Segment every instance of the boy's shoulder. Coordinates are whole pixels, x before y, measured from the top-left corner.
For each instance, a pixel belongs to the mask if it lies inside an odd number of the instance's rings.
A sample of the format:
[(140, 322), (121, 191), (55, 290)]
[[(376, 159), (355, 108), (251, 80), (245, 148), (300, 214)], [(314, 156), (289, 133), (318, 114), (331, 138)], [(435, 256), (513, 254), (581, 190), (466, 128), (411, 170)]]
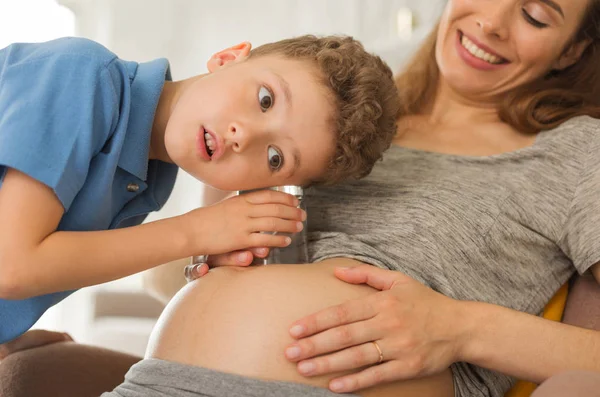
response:
[(92, 40), (76, 37), (66, 37), (40, 43), (16, 43), (11, 45), (0, 51), (0, 60), (3, 60), (6, 66), (6, 62), (11, 65), (33, 62), (40, 60), (56, 59), (57, 60), (89, 62), (97, 63), (100, 66), (105, 66), (118, 57), (115, 54), (102, 45)]

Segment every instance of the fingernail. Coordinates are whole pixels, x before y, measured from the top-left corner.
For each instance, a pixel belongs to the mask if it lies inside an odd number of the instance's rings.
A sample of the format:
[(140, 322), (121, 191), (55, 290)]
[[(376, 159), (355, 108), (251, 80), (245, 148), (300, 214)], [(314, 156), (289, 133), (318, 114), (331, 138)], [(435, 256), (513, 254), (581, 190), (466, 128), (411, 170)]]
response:
[(307, 215), (306, 211), (302, 210), (301, 211), (301, 217), (302, 221), (306, 220), (307, 216)]
[(316, 370), (316, 366), (314, 363), (310, 362), (301, 362), (298, 366), (298, 370), (303, 374), (307, 375), (311, 373)]
[(248, 255), (250, 255), (246, 252), (243, 252), (238, 254), (237, 258), (239, 262), (244, 262), (248, 259)]
[(261, 248), (257, 249), (257, 254), (261, 255), (265, 255), (267, 253), (267, 249), (265, 248)]
[(285, 240), (285, 244), (288, 245), (291, 243), (291, 239), (290, 237), (286, 237)]
[(303, 228), (303, 223), (301, 222), (297, 222), (297, 231), (301, 231)]
[(352, 268), (350, 267), (337, 267), (338, 270), (345, 272), (350, 270)]
[(344, 385), (343, 381), (339, 380), (335, 380), (330, 383), (330, 389), (333, 391), (339, 391), (343, 390), (344, 386)]
[(299, 347), (297, 346), (293, 346), (288, 348), (287, 348), (285, 352), (287, 358), (288, 357), (290, 359), (294, 359), (300, 356), (301, 351)]
[(303, 326), (299, 325), (294, 325), (296, 326), (291, 327), (290, 332), (291, 335), (295, 337), (297, 337), (303, 334), (305, 330)]

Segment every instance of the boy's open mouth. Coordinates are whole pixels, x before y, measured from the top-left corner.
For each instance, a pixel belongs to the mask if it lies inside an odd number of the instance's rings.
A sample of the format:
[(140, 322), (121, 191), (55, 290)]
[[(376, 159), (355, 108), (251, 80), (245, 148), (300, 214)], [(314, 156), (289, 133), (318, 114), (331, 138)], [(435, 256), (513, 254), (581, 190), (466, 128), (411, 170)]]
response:
[(204, 134), (204, 138), (207, 151), (209, 157), (213, 157), (212, 156), (214, 152), (214, 144), (212, 140), (212, 138), (209, 134), (205, 132)]
[(204, 130), (204, 139), (205, 145), (208, 155), (211, 159), (213, 155), (217, 149), (218, 145), (217, 140), (213, 135), (213, 134), (205, 129)]

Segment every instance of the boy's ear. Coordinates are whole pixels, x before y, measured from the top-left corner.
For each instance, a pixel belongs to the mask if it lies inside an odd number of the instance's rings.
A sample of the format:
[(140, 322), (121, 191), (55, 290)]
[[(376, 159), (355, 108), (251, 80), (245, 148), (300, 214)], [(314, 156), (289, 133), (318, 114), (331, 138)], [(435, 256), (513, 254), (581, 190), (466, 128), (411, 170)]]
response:
[(560, 58), (556, 61), (553, 70), (563, 70), (574, 64), (579, 60), (583, 53), (586, 49), (591, 43), (591, 39), (586, 39), (570, 45), (563, 53)]
[(245, 59), (249, 54), (252, 47), (250, 42), (244, 42), (231, 47), (216, 53), (211, 57), (207, 63), (207, 68), (210, 73), (215, 71), (230, 62), (236, 62)]

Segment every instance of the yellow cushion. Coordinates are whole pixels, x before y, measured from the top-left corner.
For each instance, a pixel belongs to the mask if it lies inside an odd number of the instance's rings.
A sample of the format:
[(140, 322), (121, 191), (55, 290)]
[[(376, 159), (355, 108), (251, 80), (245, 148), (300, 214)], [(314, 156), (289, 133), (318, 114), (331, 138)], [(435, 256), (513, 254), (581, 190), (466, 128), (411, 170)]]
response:
[[(568, 282), (559, 289), (555, 295), (546, 306), (543, 313), (543, 317), (549, 320), (556, 321), (561, 321), (568, 293)], [(509, 392), (505, 393), (505, 397), (529, 397), (533, 392), (537, 386), (536, 384), (524, 381), (518, 381)]]

